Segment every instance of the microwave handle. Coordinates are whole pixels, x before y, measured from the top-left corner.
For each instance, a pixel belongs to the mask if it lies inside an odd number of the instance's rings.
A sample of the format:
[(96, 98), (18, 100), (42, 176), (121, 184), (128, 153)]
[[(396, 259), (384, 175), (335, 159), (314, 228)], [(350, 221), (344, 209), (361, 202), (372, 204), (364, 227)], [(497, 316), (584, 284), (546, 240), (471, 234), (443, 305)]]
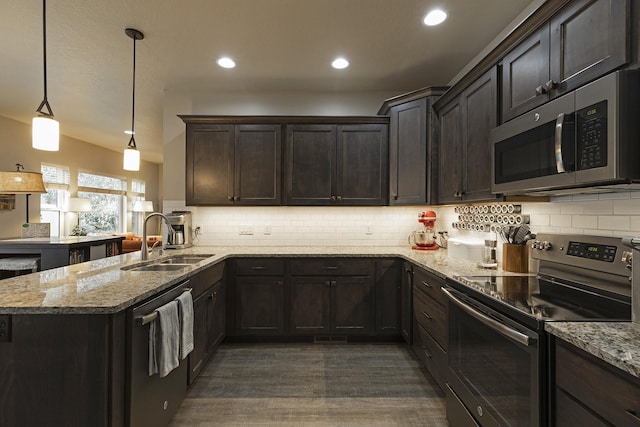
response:
[(564, 113), (559, 113), (556, 120), (555, 133), (555, 154), (557, 173), (562, 173), (566, 172), (564, 165), (562, 149), (562, 141), (563, 127), (565, 115)]

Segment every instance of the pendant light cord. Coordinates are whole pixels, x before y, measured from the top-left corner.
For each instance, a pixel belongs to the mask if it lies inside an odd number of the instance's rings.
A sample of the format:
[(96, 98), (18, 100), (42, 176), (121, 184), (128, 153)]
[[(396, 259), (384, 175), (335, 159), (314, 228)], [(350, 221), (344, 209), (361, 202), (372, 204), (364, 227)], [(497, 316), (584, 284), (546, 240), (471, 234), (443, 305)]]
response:
[[(44, 116), (53, 117), (54, 115), (48, 101), (47, 92), (47, 69), (46, 30), (46, 0), (43, 0), (43, 65), (44, 87), (44, 96), (43, 100), (36, 111)], [(47, 108), (48, 112), (44, 112), (41, 110), (45, 107)]]
[(134, 135), (135, 135), (134, 125), (135, 113), (135, 87), (136, 77), (135, 79), (136, 71), (135, 73), (136, 67), (136, 38), (134, 35), (133, 40), (133, 74), (132, 97), (132, 117), (131, 132), (132, 132), (130, 140), (127, 147), (133, 148), (137, 148)]

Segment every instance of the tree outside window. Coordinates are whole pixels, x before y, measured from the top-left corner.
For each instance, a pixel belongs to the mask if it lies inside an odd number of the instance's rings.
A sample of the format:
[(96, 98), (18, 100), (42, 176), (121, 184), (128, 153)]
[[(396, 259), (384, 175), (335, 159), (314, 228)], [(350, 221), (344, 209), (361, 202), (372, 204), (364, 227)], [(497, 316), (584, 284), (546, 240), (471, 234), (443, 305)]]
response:
[(123, 232), (126, 228), (125, 215), (126, 191), (127, 183), (125, 179), (111, 177), (81, 172), (78, 175), (78, 196), (90, 199), (92, 207), (92, 212), (83, 212), (79, 214), (80, 227), (84, 228), (89, 234), (107, 234)]

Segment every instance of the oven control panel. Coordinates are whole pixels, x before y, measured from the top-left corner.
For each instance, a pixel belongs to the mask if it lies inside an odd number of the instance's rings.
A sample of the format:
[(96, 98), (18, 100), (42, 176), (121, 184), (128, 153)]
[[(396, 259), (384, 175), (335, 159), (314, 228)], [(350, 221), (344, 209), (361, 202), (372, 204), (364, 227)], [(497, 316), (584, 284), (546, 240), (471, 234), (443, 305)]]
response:
[(577, 242), (571, 241), (567, 250), (567, 255), (591, 259), (609, 262), (614, 262), (617, 248), (618, 247), (614, 246)]
[(620, 238), (601, 236), (571, 235), (565, 234), (538, 233), (536, 239), (530, 243), (531, 247), (530, 255), (533, 259), (548, 263), (561, 264), (580, 269), (584, 268), (622, 276), (629, 275), (622, 258), (624, 247)]

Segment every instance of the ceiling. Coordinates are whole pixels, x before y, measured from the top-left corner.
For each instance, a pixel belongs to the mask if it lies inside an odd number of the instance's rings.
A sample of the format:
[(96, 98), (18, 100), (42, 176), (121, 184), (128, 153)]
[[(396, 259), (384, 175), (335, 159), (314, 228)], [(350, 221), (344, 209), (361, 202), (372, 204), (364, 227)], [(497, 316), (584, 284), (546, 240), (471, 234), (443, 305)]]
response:
[[(136, 142), (144, 159), (161, 164), (163, 151), (162, 114), (164, 93), (271, 93), (392, 92), (398, 94), (431, 85), (445, 85), (530, 4), (530, 0), (125, 0), (48, 0), (47, 5), (47, 56), (48, 98), (63, 134), (101, 146), (121, 151), (130, 138), (123, 131), (131, 127), (131, 100), (133, 41), (123, 33), (128, 26), (138, 29), (146, 35), (136, 46)], [(0, 6), (0, 115), (29, 123), (43, 97), (42, 0), (3, 1)], [(448, 11), (449, 19), (436, 28), (422, 25), (422, 17), (434, 6)], [(352, 65), (344, 70), (333, 70), (329, 63), (339, 55), (346, 56)], [(238, 66), (231, 70), (219, 68), (215, 62), (222, 55), (232, 56)]]

